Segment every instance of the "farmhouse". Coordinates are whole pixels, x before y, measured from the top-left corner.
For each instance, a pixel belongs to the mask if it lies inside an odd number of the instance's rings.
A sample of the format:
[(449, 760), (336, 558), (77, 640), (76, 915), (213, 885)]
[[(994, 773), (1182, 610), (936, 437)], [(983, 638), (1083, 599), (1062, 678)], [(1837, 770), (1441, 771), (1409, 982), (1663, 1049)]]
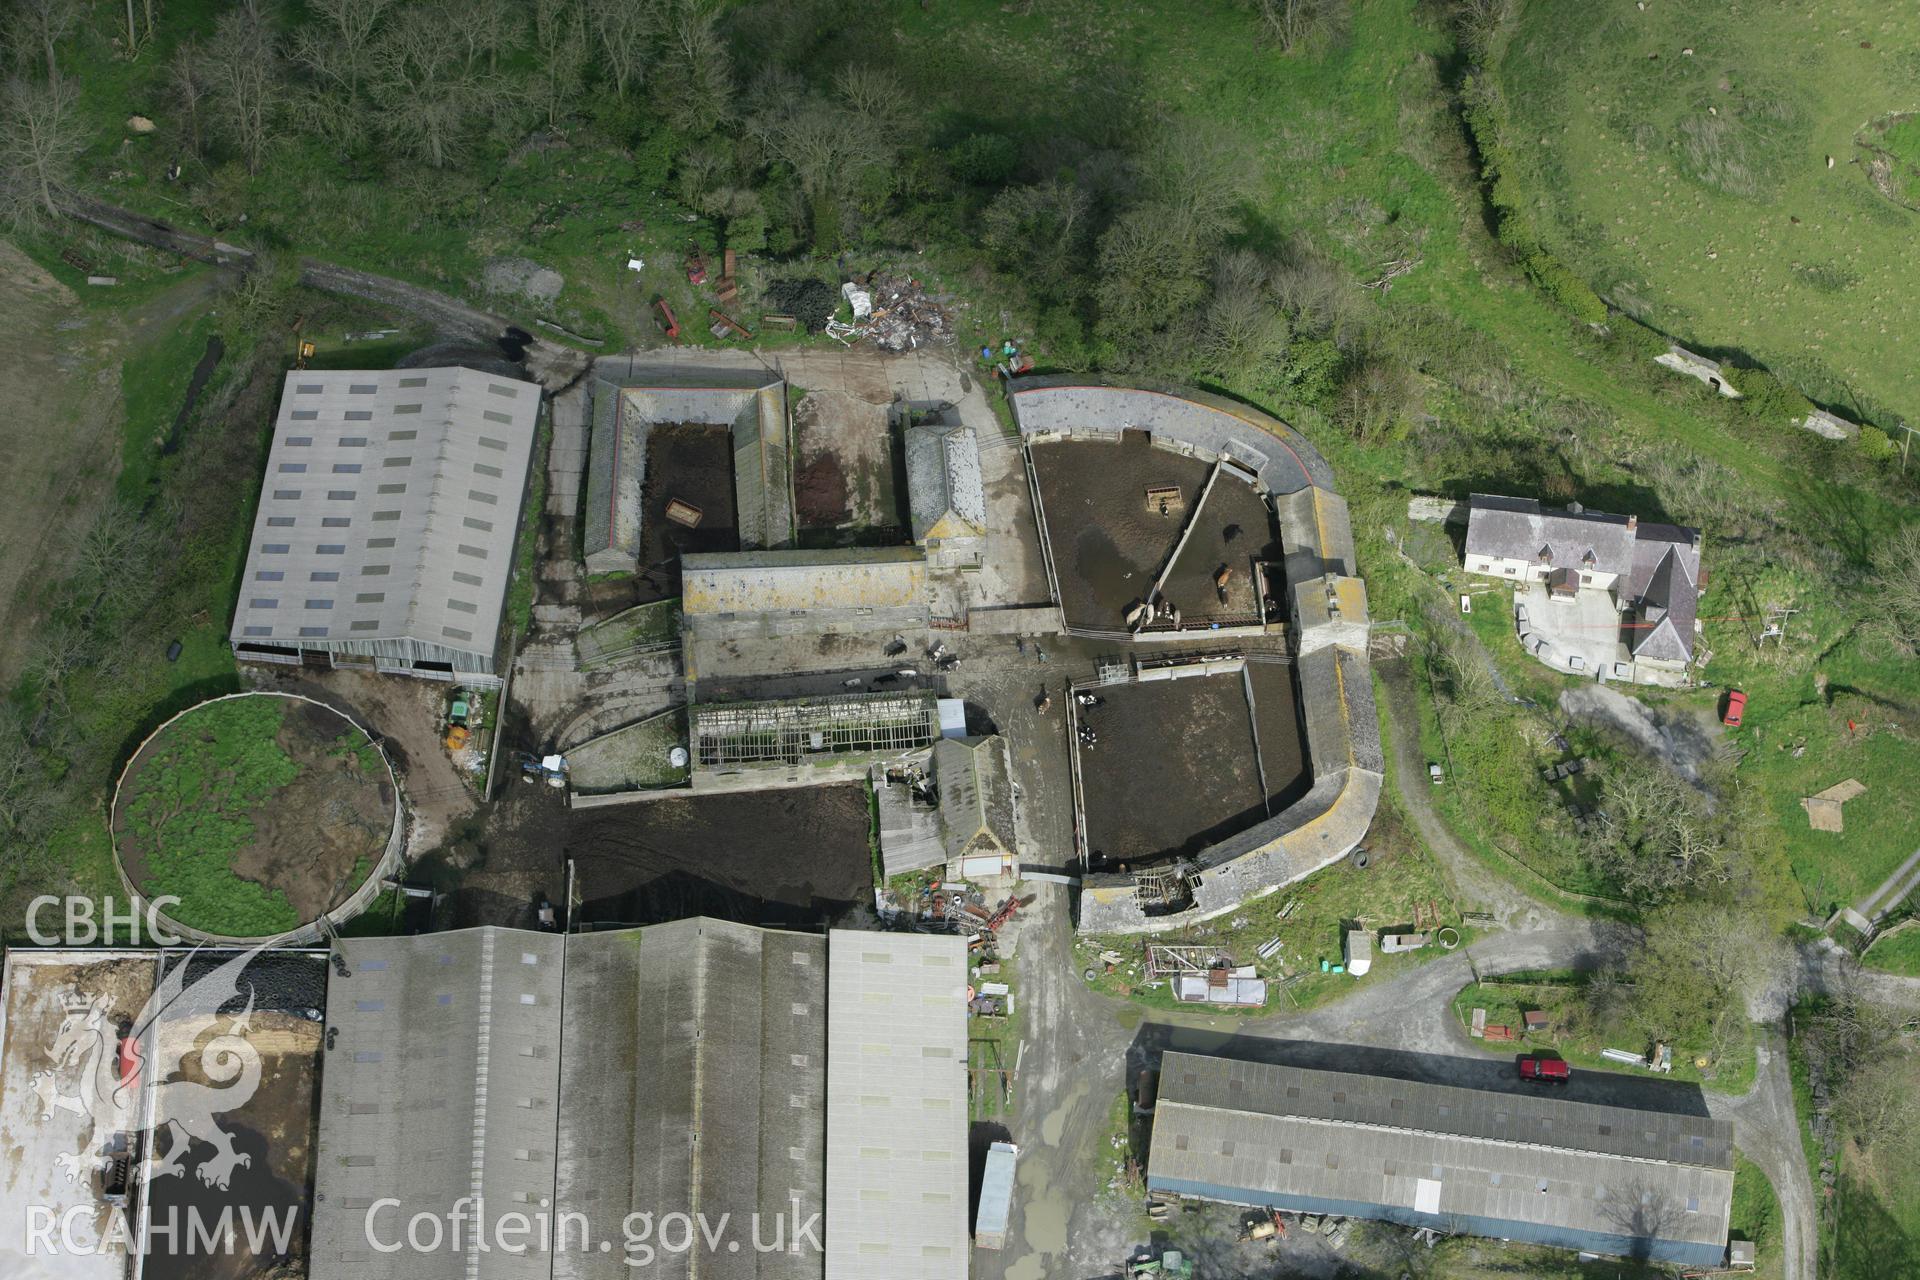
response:
[(1519, 622), (1523, 634), (1540, 633), (1529, 649), (1553, 664), (1598, 675), (1640, 679), (1683, 670), (1693, 661), (1698, 601), (1703, 584), (1700, 530), (1581, 509), (1577, 504), (1563, 511), (1545, 511), (1537, 500), (1477, 494), (1470, 499), (1465, 551), (1466, 571), (1511, 582), (1520, 590)]
[(1725, 1255), (1733, 1184), (1733, 1126), (1711, 1118), (1572, 1102), (1538, 1093), (1519, 1095), (1365, 1075), (1168, 1052), (1163, 1059), (1147, 1172), (1150, 1190), (1236, 1204), (1364, 1218), (1692, 1266), (1717, 1266)]
[[(685, 1213), (746, 1231), (757, 1213), (763, 1240), (811, 1220), (824, 1249), (755, 1250), (743, 1234), (737, 1250), (702, 1254), (696, 1275), (956, 1280), (966, 1274), (965, 946), (959, 937), (835, 932), (824, 938), (697, 918), (655, 927), (560, 936), (486, 927), (423, 937), (338, 940), (328, 998), (328, 1068), (323, 1077), (310, 1272), (313, 1279), (626, 1277), (642, 1256), (622, 1248), (628, 1215)], [(527, 1237), (523, 1254), (480, 1248), (472, 1232), (431, 1252), (378, 1253), (368, 1239), (396, 1240), (417, 1212), (448, 1222), (462, 1202), (470, 1215), (548, 1214), (554, 1238)]]
[(287, 375), (230, 638), (237, 659), (254, 662), (353, 667), (482, 685), (498, 684), (498, 643), (540, 404), (540, 389), (533, 384), (466, 369), (444, 368), (365, 372), (296, 370)]

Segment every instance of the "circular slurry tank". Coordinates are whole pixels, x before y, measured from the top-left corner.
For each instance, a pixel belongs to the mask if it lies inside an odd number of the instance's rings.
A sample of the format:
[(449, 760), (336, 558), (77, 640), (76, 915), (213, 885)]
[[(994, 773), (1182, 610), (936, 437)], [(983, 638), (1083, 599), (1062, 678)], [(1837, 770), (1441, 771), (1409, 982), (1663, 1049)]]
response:
[(124, 768), (116, 787), (111, 821), (115, 860), (125, 887), (143, 901), (177, 897), (158, 911), (164, 923), (195, 941), (236, 941), (285, 935), (308, 940), (319, 938), (315, 922), (324, 914), (337, 924), (362, 910), (397, 857), (403, 829), (397, 781), (387, 756), (360, 725), (333, 707), (299, 695), (246, 692), (204, 702), (174, 716), (146, 739)]

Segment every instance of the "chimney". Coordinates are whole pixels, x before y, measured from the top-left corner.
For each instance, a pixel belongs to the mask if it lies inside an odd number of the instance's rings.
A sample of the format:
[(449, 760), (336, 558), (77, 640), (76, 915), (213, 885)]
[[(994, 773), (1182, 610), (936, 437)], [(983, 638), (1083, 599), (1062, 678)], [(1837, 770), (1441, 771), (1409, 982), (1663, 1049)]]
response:
[(1637, 514), (1628, 514), (1626, 522), (1626, 526), (1629, 531), (1633, 531), (1637, 530), (1638, 520)]

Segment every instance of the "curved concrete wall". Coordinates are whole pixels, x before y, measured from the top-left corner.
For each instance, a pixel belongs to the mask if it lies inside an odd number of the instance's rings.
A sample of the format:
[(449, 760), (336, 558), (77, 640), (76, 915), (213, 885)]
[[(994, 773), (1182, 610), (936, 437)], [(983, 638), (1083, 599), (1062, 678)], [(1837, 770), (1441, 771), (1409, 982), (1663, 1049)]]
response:
[[(275, 697), (304, 701), (336, 713), (360, 730), (376, 747), (387, 770), (394, 797), (394, 811), (388, 839), (379, 863), (346, 901), (321, 916), (275, 938), (276, 945), (301, 946), (326, 942), (332, 929), (361, 914), (381, 892), (385, 880), (399, 873), (405, 846), (407, 805), (391, 758), (370, 729), (338, 706), (296, 693), (247, 691), (205, 700), (174, 714), (144, 738), (128, 759), (116, 781), (108, 820), (115, 870), (124, 889), (143, 916), (151, 907), (131, 880), (121, 860), (112, 821), (119, 811), (120, 793), (132, 765), (150, 743), (176, 721), (211, 703), (249, 697)], [(153, 908), (153, 916), (179, 937), (196, 943), (253, 947), (267, 939), (222, 935), (183, 924), (166, 913)]]
[(1133, 875), (1090, 875), (1082, 886), (1079, 927), (1088, 932), (1148, 932), (1166, 930), (1224, 914), (1343, 858), (1360, 843), (1371, 823), (1382, 790), (1384, 766), (1367, 652), (1364, 594), (1340, 583), (1355, 576), (1355, 555), (1346, 503), (1334, 492), (1332, 469), (1308, 441), (1275, 418), (1220, 396), (1158, 384), (1117, 385), (1067, 377), (1016, 379), (1009, 390), (1023, 440), (1114, 438), (1127, 429), (1147, 430), (1157, 443), (1208, 461), (1224, 458), (1252, 475), (1274, 506), (1290, 588), (1296, 598), (1317, 593), (1350, 603), (1341, 614), (1295, 609), (1292, 632), (1313, 785), (1307, 795), (1280, 813), (1203, 851), (1188, 867), (1194, 902), (1178, 913), (1149, 916), (1140, 906)]

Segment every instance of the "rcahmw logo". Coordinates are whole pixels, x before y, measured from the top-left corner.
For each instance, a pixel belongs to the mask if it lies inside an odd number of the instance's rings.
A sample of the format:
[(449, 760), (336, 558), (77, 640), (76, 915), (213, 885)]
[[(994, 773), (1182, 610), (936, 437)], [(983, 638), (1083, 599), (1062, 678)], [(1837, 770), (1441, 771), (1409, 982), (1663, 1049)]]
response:
[[(192, 1155), (205, 1153), (193, 1171), (203, 1184), (226, 1191), (236, 1170), (251, 1165), (251, 1156), (235, 1149), (233, 1137), (215, 1118), (249, 1103), (261, 1081), (262, 1059), (249, 1037), (256, 993), (248, 983), (242, 1004), (242, 974), (256, 957), (279, 941), (278, 937), (224, 961), (196, 980), (187, 980), (198, 950), (175, 961), (130, 1023), (116, 1019), (109, 995), (77, 990), (65, 997), (65, 1016), (46, 1052), (52, 1067), (35, 1074), (31, 1086), (46, 1119), (64, 1111), (89, 1123), (75, 1150), (59, 1154), (57, 1163), (71, 1183), (112, 1172), (132, 1151), (145, 1150), (150, 1180), (181, 1174)], [(197, 1056), (197, 1079), (177, 1078), (188, 1055)]]
[[(222, 1206), (216, 1214), (196, 1206), (171, 1205), (149, 1211), (145, 1223), (147, 1256), (204, 1257), (231, 1255), (258, 1257), (285, 1256), (291, 1248), (300, 1211), (298, 1206)], [(121, 1207), (112, 1205), (104, 1232), (95, 1233), (96, 1206), (78, 1203), (60, 1211), (44, 1205), (28, 1206), (26, 1213), (25, 1250), (29, 1256), (58, 1256), (125, 1255), (136, 1249), (134, 1234)]]

